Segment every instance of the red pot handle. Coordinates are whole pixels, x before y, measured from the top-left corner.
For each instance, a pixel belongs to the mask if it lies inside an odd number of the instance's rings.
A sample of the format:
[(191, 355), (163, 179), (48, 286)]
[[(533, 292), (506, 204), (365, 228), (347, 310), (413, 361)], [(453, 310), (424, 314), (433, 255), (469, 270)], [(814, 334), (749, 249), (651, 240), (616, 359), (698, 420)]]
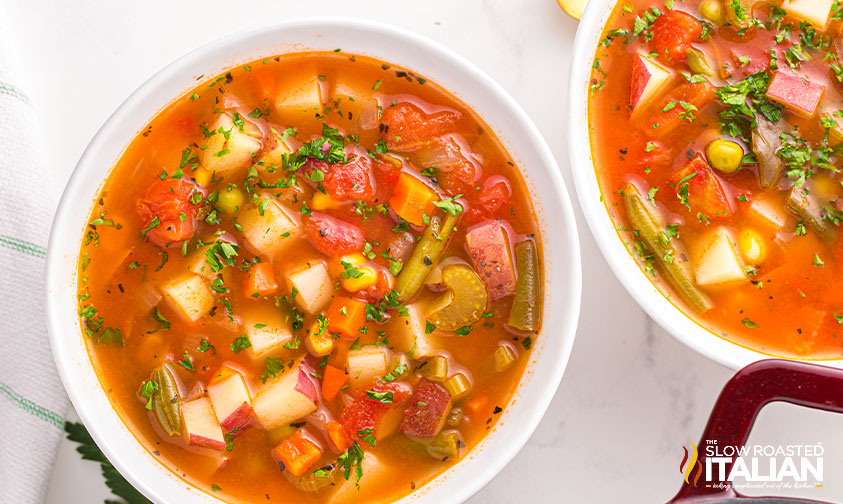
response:
[[(707, 458), (705, 447), (709, 441), (716, 441), (718, 446), (744, 446), (758, 413), (767, 404), (778, 400), (817, 409), (843, 413), (843, 370), (817, 365), (785, 360), (770, 359), (754, 363), (737, 372), (724, 387), (714, 406), (699, 444), (699, 461), (704, 469)], [(726, 488), (712, 488), (702, 484), (695, 486), (690, 478), (668, 504), (685, 504), (709, 502), (731, 502), (739, 499), (741, 503), (758, 502), (818, 502), (801, 499), (773, 498), (746, 498), (741, 496), (726, 481)], [(726, 475), (731, 471), (731, 464), (726, 464)]]

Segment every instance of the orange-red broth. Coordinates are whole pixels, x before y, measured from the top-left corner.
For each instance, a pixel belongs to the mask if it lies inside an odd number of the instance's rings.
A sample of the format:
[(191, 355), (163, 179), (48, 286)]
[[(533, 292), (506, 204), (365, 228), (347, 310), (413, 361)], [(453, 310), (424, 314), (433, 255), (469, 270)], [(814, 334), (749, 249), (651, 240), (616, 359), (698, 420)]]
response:
[[(163, 248), (139, 237), (150, 218), (138, 215), (137, 204), (166, 171), (169, 180), (179, 167), (185, 147), (191, 147), (190, 160), (207, 141), (202, 129), (214, 121), (220, 111), (240, 110), (243, 119), (260, 127), (265, 143), (272, 126), (279, 132), (294, 126), (298, 143), (320, 136), (324, 123), (336, 127), (345, 135), (358, 134), (360, 146), (372, 152), (384, 135), (375, 104), (384, 109), (395, 103), (411, 103), (431, 111), (449, 111), (461, 118), (454, 131), (465, 150), (478, 160), (472, 180), (440, 170), (434, 179), (420, 174), (422, 151), (374, 153), (382, 168), (407, 171), (438, 190), (443, 198), (462, 192), (466, 210), (443, 256), (471, 264), (465, 244), (466, 227), (494, 219), (503, 221), (511, 243), (539, 237), (531, 204), (518, 169), (480, 118), (439, 86), (381, 61), (341, 53), (301, 53), (255, 61), (206, 80), (161, 111), (129, 145), (110, 174), (92, 210), (91, 221), (100, 218), (116, 224), (89, 226), (79, 271), (81, 306), (94, 306), (106, 325), (121, 330), (123, 345), (88, 342), (92, 361), (117, 411), (145, 447), (174, 472), (192, 484), (225, 500), (260, 502), (365, 502), (394, 500), (422, 486), (458, 460), (433, 460), (422, 446), (399, 432), (377, 441), (375, 448), (361, 441), (367, 458), (376, 457), (380, 469), (362, 477), (358, 491), (340, 475), (335, 486), (316, 492), (300, 491), (283, 476), (272, 450), (290, 430), (265, 431), (255, 419), (234, 438), (232, 450), (212, 450), (189, 445), (183, 437), (165, 435), (138, 390), (153, 368), (167, 361), (181, 383), (183, 399), (199, 396), (223, 363), (231, 364), (246, 376), (253, 394), (260, 389), (265, 366), (264, 358), (251, 358), (246, 351), (234, 353), (229, 345), (243, 332), (241, 316), (277, 318), (276, 296), (291, 294), (282, 274), (289, 265), (316, 260), (337, 263), (303, 238), (277, 255), (259, 255), (260, 261), (271, 262), (279, 288), (272, 294), (259, 299), (245, 296), (244, 285), (249, 274), (230, 266), (221, 272), (235, 319), (231, 320), (220, 302), (196, 323), (185, 322), (160, 296), (159, 286), (188, 269), (193, 254), (184, 257), (179, 243)], [(462, 410), (458, 427), (463, 442), (462, 457), (493, 429), (499, 413), (508, 403), (529, 358), (532, 335), (505, 326), (512, 296), (488, 304), (488, 317), (476, 322), (467, 337), (438, 331), (431, 336), (437, 354), (449, 356), (450, 374), (463, 369), (472, 381), (471, 394), (452, 405)], [(369, 213), (365, 219), (350, 201), (322, 212), (358, 226), (377, 255), (369, 262), (377, 273), (389, 276), (389, 260), (380, 255), (397, 235), (395, 214)], [(276, 113), (271, 106), (287, 87), (309, 79), (320, 87), (324, 102), (321, 110), (298, 110)], [(187, 247), (191, 253), (198, 236), (211, 242), (217, 229), (240, 244), (238, 264), (254, 256), (227, 214), (219, 212), (220, 224), (200, 223)], [(220, 182), (189, 161), (181, 180), (201, 179), (209, 191), (224, 190), (231, 182), (242, 188), (246, 168)], [(303, 182), (294, 200), (283, 194), (288, 213), (302, 222), (301, 205), (313, 206), (314, 185)], [(307, 354), (305, 337), (316, 316), (306, 313), (303, 328), (294, 333), (302, 342), (299, 350), (282, 349), (269, 353), (285, 362)], [(518, 358), (508, 370), (497, 372), (492, 355), (501, 343), (512, 349)], [(371, 207), (388, 202), (392, 183), (378, 172)], [(359, 343), (375, 343), (381, 330), (388, 337), (393, 326), (369, 321), (368, 335), (359, 334)], [(335, 420), (353, 397), (347, 391), (322, 406)], [(307, 426), (326, 452), (318, 464), (334, 457), (322, 430)], [(401, 381), (418, 385), (417, 360)], [(171, 325), (167, 331), (151, 314), (153, 304)], [(425, 287), (414, 301), (424, 302), (438, 295)], [(438, 132), (419, 129), (417, 137), (435, 142)], [(257, 107), (270, 114), (256, 119), (246, 114)], [(177, 364), (188, 355), (195, 372)], [(273, 174), (261, 172), (263, 179), (274, 182), (281, 170)], [(333, 297), (349, 295), (343, 288), (334, 287)], [(424, 226), (410, 226), (411, 234), (420, 236)], [(339, 339), (336, 346), (347, 349), (350, 341)], [(212, 349), (199, 351), (204, 338)], [(392, 343), (387, 348), (390, 354), (399, 353)], [(395, 308), (387, 316), (397, 319)], [(332, 269), (332, 281), (340, 280)]]
[[(786, 200), (795, 180), (783, 174), (769, 190), (761, 186), (756, 164), (743, 164), (735, 173), (709, 172), (719, 184), (729, 211), (722, 216), (699, 207), (686, 208), (677, 196), (677, 175), (695, 154), (706, 156), (706, 146), (718, 137), (738, 142), (750, 154), (750, 143), (722, 132), (719, 113), (727, 108), (716, 96), (715, 89), (739, 82), (754, 73), (766, 70), (773, 77), (769, 53), (773, 47), (780, 67), (786, 64), (785, 52), (800, 41), (800, 18), (787, 14), (780, 25), (790, 24), (792, 33), (777, 45), (774, 38), (783, 30), (757, 27), (742, 31), (727, 22), (710, 24), (711, 38), (694, 37), (684, 43), (669, 35), (660, 42), (646, 41), (646, 35), (610, 37), (598, 49), (592, 74), (589, 110), (592, 151), (603, 198), (629, 251), (638, 256), (621, 194), (627, 182), (632, 181), (644, 190), (658, 188), (653, 198), (668, 222), (678, 224), (679, 238), (694, 262), (714, 228), (725, 227), (741, 257), (742, 265), (753, 270), (744, 280), (704, 288), (713, 301), (713, 308), (704, 313), (694, 310), (659, 273), (650, 276), (669, 299), (703, 326), (732, 341), (770, 354), (818, 358), (840, 357), (842, 344), (838, 317), (843, 314), (839, 277), (843, 266), (839, 239), (823, 239), (810, 227), (802, 234), (797, 216), (786, 207)], [(839, 55), (841, 23), (832, 19), (825, 30), (817, 30), (830, 43), (823, 50), (806, 49), (812, 59), (800, 63), (797, 73), (801, 78), (826, 88), (814, 115), (807, 117), (786, 104), (782, 107), (781, 120), (816, 148), (822, 145), (826, 130), (819, 121), (842, 108), (841, 87), (829, 66)], [(639, 51), (675, 72), (670, 84), (643, 110), (631, 113), (630, 101), (633, 61)], [(661, 47), (674, 44), (701, 50), (716, 72), (703, 83), (691, 84), (680, 73), (693, 74), (686, 58), (668, 58)], [(669, 14), (663, 2), (647, 1), (619, 2), (608, 22), (603, 36), (618, 28), (633, 31), (634, 19), (653, 7)], [(816, 169), (804, 187), (833, 203), (841, 196), (840, 176), (836, 173), (837, 158), (832, 155), (830, 169)], [(762, 260), (748, 259), (740, 245), (742, 235), (753, 231), (766, 250)], [(765, 201), (784, 222), (775, 226), (752, 209), (754, 202)], [(770, 3), (756, 2), (749, 12), (769, 27), (772, 15)], [(690, 120), (676, 119), (684, 110), (676, 104), (691, 102), (700, 94), (707, 94)], [(703, 21), (698, 0), (674, 3), (673, 8)], [(835, 128), (831, 128), (830, 146), (840, 139)], [(712, 89), (706, 93), (699, 88), (710, 85)]]

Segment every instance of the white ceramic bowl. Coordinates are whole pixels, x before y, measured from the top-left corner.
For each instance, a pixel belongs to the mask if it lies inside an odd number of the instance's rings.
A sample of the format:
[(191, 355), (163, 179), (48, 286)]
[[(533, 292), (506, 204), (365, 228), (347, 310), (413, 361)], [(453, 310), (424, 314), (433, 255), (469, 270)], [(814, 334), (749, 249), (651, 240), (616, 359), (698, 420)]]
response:
[[(739, 369), (751, 363), (771, 356), (729, 341), (701, 326), (671, 303), (656, 287), (623, 244), (603, 202), (591, 152), (588, 124), (588, 90), (593, 59), (605, 25), (618, 0), (590, 0), (579, 26), (574, 44), (569, 86), (569, 155), (579, 202), (589, 227), (605, 258), (615, 274), (630, 294), (653, 319), (680, 341), (704, 355), (732, 369)], [(843, 368), (843, 360), (823, 360), (822, 363)]]
[(481, 115), (523, 170), (537, 210), (544, 242), (545, 264), (544, 332), (538, 338), (530, 362), (515, 395), (493, 432), (458, 464), (400, 502), (446, 503), (464, 501), (490, 481), (525, 444), (546, 410), (560, 382), (573, 342), (580, 305), (581, 271), (578, 240), (572, 208), (562, 177), (547, 145), (525, 112), (500, 86), (465, 59), (438, 44), (407, 31), (377, 23), (345, 19), (323, 18), (299, 20), (246, 31), (207, 45), (174, 62), (143, 84), (116, 110), (91, 141), (70, 178), (58, 208), (49, 244), (47, 267), (47, 303), (52, 348), (64, 384), (75, 407), (96, 442), (122, 474), (154, 502), (186, 504), (220, 502), (214, 497), (191, 486), (160, 464), (137, 440), (116, 414), (90, 362), (77, 313), (76, 272), (79, 250), (89, 211), (100, 186), (125, 147), (150, 118), (178, 96), (195, 85), (195, 75), (214, 75), (229, 67), (266, 56), (309, 49), (330, 50), (339, 47), (348, 52), (369, 55), (410, 69), (442, 85)]

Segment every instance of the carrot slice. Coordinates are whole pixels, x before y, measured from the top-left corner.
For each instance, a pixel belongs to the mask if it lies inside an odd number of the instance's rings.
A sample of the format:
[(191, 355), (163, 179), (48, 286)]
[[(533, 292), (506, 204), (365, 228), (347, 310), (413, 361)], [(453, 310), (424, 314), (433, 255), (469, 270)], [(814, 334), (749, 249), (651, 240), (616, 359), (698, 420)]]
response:
[(250, 270), (244, 288), (246, 297), (260, 297), (269, 295), (277, 291), (278, 285), (274, 277), (274, 271), (271, 263), (259, 263), (252, 266)]
[(332, 333), (336, 332), (345, 338), (353, 339), (359, 336), (359, 331), (366, 323), (366, 309), (367, 303), (351, 298), (346, 298), (338, 297), (334, 299), (327, 312), (327, 317), (329, 320), (328, 331)]
[(334, 366), (329, 364), (325, 366), (323, 373), (322, 390), (322, 395), (323, 399), (329, 401), (333, 400), (346, 384), (347, 379), (347, 375), (344, 369)]
[(322, 452), (318, 446), (311, 441), (303, 437), (302, 433), (304, 429), (299, 429), (290, 437), (281, 442), (274, 450), (277, 457), (284, 465), (286, 470), (292, 475), (297, 477), (301, 475), (321, 457)]
[(467, 414), (472, 420), (477, 421), (481, 419), (478, 417), (484, 413), (484, 409), (488, 403), (488, 397), (482, 394), (478, 394), (466, 401), (464, 407)]
[(339, 422), (331, 421), (326, 424), (326, 429), (332, 444), (333, 444), (335, 449), (340, 452), (344, 452), (351, 445), (351, 441), (348, 438), (343, 427)]
[(421, 226), (425, 224), (424, 215), (431, 216), (435, 209), (436, 193), (419, 179), (405, 172), (402, 172), (395, 187), (389, 203), (390, 208), (400, 217), (414, 225)]

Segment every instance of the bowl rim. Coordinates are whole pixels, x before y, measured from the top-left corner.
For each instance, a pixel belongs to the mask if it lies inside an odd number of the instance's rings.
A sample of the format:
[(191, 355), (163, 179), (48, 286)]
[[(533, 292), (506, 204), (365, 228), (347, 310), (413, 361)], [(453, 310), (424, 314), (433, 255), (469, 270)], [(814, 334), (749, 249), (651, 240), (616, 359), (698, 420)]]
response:
[(619, 0), (590, 0), (578, 27), (573, 47), (568, 93), (568, 135), (569, 155), (577, 198), (589, 228), (601, 252), (615, 275), (627, 291), (645, 312), (672, 336), (697, 352), (735, 371), (754, 362), (773, 357), (843, 367), (843, 359), (799, 359), (768, 354), (726, 339), (702, 326), (665, 297), (641, 268), (630, 251), (623, 245), (610, 215), (609, 209), (603, 201), (591, 149), (588, 112), (588, 90), (593, 59), (605, 26)]
[[(261, 25), (242, 30), (205, 44), (170, 62), (141, 84), (112, 113), (94, 135), (73, 170), (62, 193), (50, 234), (46, 267), (47, 324), (53, 356), (66, 390), (79, 416), (98, 445), (117, 469), (141, 492), (155, 502), (164, 502), (176, 496), (190, 502), (219, 502), (216, 496), (194, 486), (159, 461), (153, 464), (174, 478), (163, 478), (150, 467), (142, 467), (137, 458), (123, 453), (118, 449), (126, 439), (109, 439), (106, 432), (116, 419), (118, 430), (126, 431), (144, 451), (149, 452), (107, 398), (97, 377), (98, 387), (92, 388), (75, 380), (79, 373), (65, 353), (77, 343), (69, 343), (61, 338), (69, 319), (59, 311), (68, 300), (59, 296), (64, 278), (58, 274), (66, 258), (62, 253), (69, 236), (79, 243), (82, 238), (67, 228), (71, 218), (63, 211), (76, 193), (89, 194), (91, 189), (83, 189), (93, 159), (97, 158), (108, 131), (119, 127), (129, 110), (150, 99), (152, 94), (192, 62), (210, 54), (222, 53), (222, 59), (235, 53), (235, 46), (268, 34), (301, 28), (349, 28), (380, 36), (392, 37), (433, 53), (458, 68), (463, 77), (488, 92), (516, 117), (517, 124), (511, 128), (521, 128), (532, 143), (521, 150), (532, 150), (542, 161), (541, 171), (546, 170), (563, 215), (553, 215), (554, 227), (565, 227), (565, 250), (559, 253), (568, 260), (555, 266), (566, 270), (567, 285), (554, 287), (554, 292), (565, 290), (563, 307), (570, 316), (551, 333), (560, 339), (555, 352), (542, 355), (545, 366), (550, 366), (548, 380), (538, 384), (526, 379), (527, 371), (519, 380), (519, 391), (525, 384), (536, 390), (538, 400), (531, 405), (520, 407), (522, 420), (503, 449), (486, 458), (483, 466), (471, 461), (484, 442), (496, 434), (491, 431), (468, 456), (436, 477), (421, 488), (401, 498), (399, 502), (423, 500), (435, 495), (443, 501), (464, 502), (491, 481), (523, 447), (538, 425), (558, 389), (573, 345), (581, 303), (581, 266), (579, 242), (572, 204), (559, 168), (544, 138), (522, 107), (495, 81), (467, 59), (441, 44), (413, 31), (383, 22), (365, 19), (328, 16), (314, 16)], [(446, 480), (431, 491), (432, 485), (469, 461), (475, 475), (459, 486), (449, 485), (447, 494), (439, 490), (448, 486)], [(102, 418), (95, 414), (93, 404), (104, 399), (109, 405)], [(545, 306), (550, 296), (549, 279), (545, 279)], [(86, 371), (97, 373), (89, 359)], [(535, 349), (529, 366), (538, 361)], [(551, 334), (550, 328), (544, 327), (541, 334)], [(530, 169), (523, 167), (525, 180)], [(227, 64), (216, 69), (220, 71), (231, 66)], [(75, 250), (73, 258), (78, 258), (78, 245)], [(540, 338), (542, 344), (549, 338)]]

